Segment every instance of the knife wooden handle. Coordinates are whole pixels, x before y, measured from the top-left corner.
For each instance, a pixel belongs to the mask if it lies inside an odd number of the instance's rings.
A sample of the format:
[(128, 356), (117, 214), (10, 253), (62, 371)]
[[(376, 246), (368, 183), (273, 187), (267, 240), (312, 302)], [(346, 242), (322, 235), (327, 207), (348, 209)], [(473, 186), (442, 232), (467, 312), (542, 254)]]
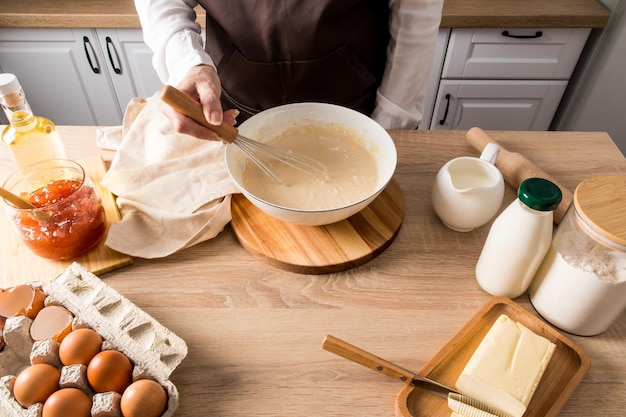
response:
[(331, 335), (326, 335), (323, 342), (322, 347), (326, 350), (351, 361), (403, 382), (409, 386), (416, 375), (410, 371), (392, 363), (362, 349), (348, 343)]
[(177, 111), (189, 117), (196, 122), (208, 128), (217, 134), (225, 143), (232, 143), (238, 135), (238, 129), (226, 123), (219, 125), (210, 124), (206, 119), (203, 112), (201, 104), (188, 95), (169, 85), (165, 85), (161, 91), (160, 97), (162, 101), (174, 108)]
[[(554, 223), (559, 224), (571, 204), (573, 196), (571, 192), (552, 177), (546, 172), (520, 153), (508, 151), (500, 145), (500, 149), (495, 164), (500, 170), (506, 182), (516, 190), (525, 179), (534, 177), (538, 177), (546, 179), (558, 186), (562, 193), (562, 199), (558, 207), (554, 210), (553, 217)], [(473, 127), (466, 132), (466, 138), (471, 145), (481, 153), (488, 143), (497, 143), (494, 139), (489, 136), (485, 131), (477, 127)]]

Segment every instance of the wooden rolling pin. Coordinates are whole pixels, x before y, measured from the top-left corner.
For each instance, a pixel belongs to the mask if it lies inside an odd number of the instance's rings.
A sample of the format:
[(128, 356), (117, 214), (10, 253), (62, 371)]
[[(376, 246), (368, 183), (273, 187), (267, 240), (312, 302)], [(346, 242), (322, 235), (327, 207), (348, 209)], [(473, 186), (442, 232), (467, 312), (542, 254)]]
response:
[[(505, 181), (516, 190), (525, 179), (533, 177), (538, 177), (546, 179), (552, 182), (558, 186), (562, 193), (562, 199), (560, 204), (554, 211), (554, 223), (559, 224), (572, 201), (573, 195), (569, 190), (560, 184), (546, 172), (537, 166), (531, 161), (520, 153), (508, 151), (501, 146), (495, 163), (502, 173)], [(466, 138), (471, 145), (481, 153), (488, 143), (498, 143), (483, 130), (477, 127), (471, 127), (466, 134)]]

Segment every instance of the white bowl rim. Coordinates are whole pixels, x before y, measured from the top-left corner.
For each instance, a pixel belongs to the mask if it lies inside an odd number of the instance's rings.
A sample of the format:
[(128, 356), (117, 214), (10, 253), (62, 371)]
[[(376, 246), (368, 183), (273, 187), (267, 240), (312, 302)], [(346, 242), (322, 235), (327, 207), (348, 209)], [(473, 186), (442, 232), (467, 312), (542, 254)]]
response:
[[(309, 110), (313, 108), (335, 108), (350, 112), (356, 117), (376, 125), (378, 130), (381, 130), (390, 141), (392, 145), (394, 159), (392, 173), (390, 177), (374, 191), (367, 196), (355, 202), (345, 205), (337, 207), (325, 209), (301, 209), (283, 206), (275, 203), (269, 202), (250, 193), (236, 178), (231, 172), (228, 162), (226, 162), (226, 167), (232, 179), (243, 194), (249, 196), (255, 200), (268, 206), (278, 209), (288, 211), (294, 213), (310, 214), (317, 213), (329, 213), (341, 210), (345, 210), (358, 205), (362, 204), (368, 200), (376, 197), (387, 187), (392, 178), (397, 166), (397, 151), (393, 139), (386, 130), (375, 121), (366, 115), (348, 107), (338, 105), (329, 103), (315, 102), (301, 102), (282, 105), (270, 108), (254, 115), (242, 123), (239, 129), (245, 126), (248, 121), (262, 114), (265, 117), (274, 113), (301, 108)], [(237, 148), (237, 145), (231, 143), (227, 145), (225, 156), (226, 161), (228, 160), (227, 155), (231, 147)]]

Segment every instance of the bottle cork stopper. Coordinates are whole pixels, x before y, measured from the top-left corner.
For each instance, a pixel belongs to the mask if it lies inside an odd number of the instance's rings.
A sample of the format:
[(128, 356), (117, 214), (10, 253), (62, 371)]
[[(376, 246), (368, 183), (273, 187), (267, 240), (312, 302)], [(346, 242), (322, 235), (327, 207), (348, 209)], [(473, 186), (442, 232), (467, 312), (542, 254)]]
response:
[(2, 102), (8, 107), (16, 107), (22, 104), (23, 103), (23, 99), (21, 95), (17, 92), (16, 93), (12, 93), (2, 96)]
[(9, 107), (15, 107), (23, 103), (23, 98), (21, 94), (21, 86), (15, 75), (10, 73), (0, 73), (0, 96), (4, 104)]

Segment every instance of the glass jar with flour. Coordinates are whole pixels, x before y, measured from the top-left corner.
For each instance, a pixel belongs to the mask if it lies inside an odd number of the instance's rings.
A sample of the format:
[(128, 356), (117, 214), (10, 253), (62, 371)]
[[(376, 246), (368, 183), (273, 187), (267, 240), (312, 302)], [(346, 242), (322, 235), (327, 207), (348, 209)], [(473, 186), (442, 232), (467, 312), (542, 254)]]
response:
[(572, 334), (587, 336), (597, 335), (607, 330), (626, 307), (626, 205), (626, 176), (602, 176), (588, 178), (576, 188), (573, 203), (555, 233), (549, 251), (532, 281), (528, 291), (533, 306), (545, 319), (557, 327)]

